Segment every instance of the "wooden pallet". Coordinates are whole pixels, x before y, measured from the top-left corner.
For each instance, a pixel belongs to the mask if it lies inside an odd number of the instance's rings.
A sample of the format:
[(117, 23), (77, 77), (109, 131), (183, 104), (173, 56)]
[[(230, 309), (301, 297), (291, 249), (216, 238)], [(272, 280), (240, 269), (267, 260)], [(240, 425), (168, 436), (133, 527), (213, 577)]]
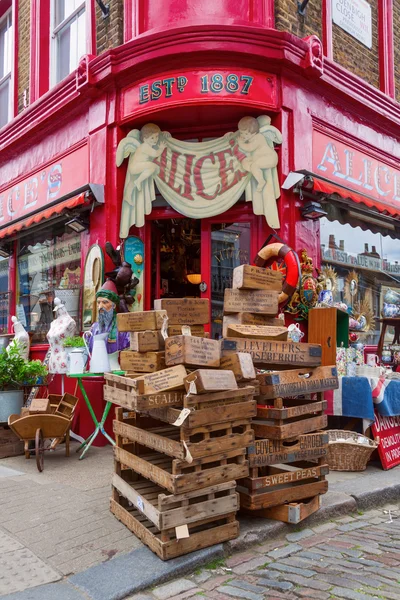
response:
[(145, 429), (140, 428), (140, 418), (138, 426), (114, 420), (114, 433), (121, 436), (125, 439), (164, 453), (172, 457), (187, 460), (188, 456), (199, 458), (212, 455), (220, 455), (231, 450), (247, 448), (254, 440), (254, 433), (251, 427), (251, 419), (234, 420), (227, 423), (219, 423), (193, 428), (177, 427), (158, 424), (158, 426)]
[(251, 493), (261, 490), (270, 491), (280, 490), (289, 485), (307, 482), (323, 481), (330, 470), (323, 457), (314, 463), (296, 463), (293, 465), (284, 465), (260, 467), (254, 467), (250, 468), (249, 477), (240, 480), (239, 485), (246, 488)]
[(190, 464), (184, 460), (175, 459), (160, 453), (154, 453), (138, 456), (118, 446), (113, 448), (116, 461), (157, 484), (174, 494), (178, 494), (195, 490), (248, 476), (249, 472), (245, 449), (236, 449), (217, 456), (210, 456), (196, 459)]
[[(121, 476), (114, 474), (112, 485), (122, 500), (121, 504), (124, 505), (123, 499), (125, 499), (136, 507), (150, 521), (162, 532), (179, 526), (192, 524), (213, 517), (220, 517), (237, 511), (239, 507), (238, 495), (236, 491), (236, 482), (233, 481), (178, 495), (166, 495), (164, 489), (143, 478), (132, 482), (125, 481)], [(169, 539), (170, 535), (169, 531), (161, 537)]]
[(315, 432), (301, 435), (296, 439), (291, 441), (266, 439), (256, 440), (248, 449), (248, 458), (250, 467), (258, 467), (283, 463), (288, 464), (304, 460), (311, 460), (326, 456), (329, 440), (327, 432)]
[(181, 389), (177, 389), (144, 394), (141, 380), (133, 377), (123, 376), (108, 373), (105, 375), (106, 383), (104, 387), (104, 399), (124, 408), (130, 411), (143, 411), (165, 406), (182, 406), (185, 393), (183, 387), (183, 377), (186, 376), (186, 371), (182, 378)]
[(297, 437), (302, 434), (308, 433), (322, 429), (327, 426), (327, 415), (323, 414), (327, 406), (327, 402), (322, 400), (322, 393), (317, 393), (318, 401), (312, 402), (306, 400), (292, 399), (285, 400), (285, 407), (282, 398), (274, 398), (274, 407), (258, 405), (257, 410), (257, 418), (253, 420), (253, 427), (256, 438), (264, 438), (280, 440), (285, 440)]
[(318, 495), (311, 498), (307, 498), (301, 502), (293, 502), (270, 508), (252, 511), (245, 509), (240, 509), (243, 513), (254, 517), (271, 519), (293, 524), (297, 524), (301, 522), (319, 509), (321, 505), (321, 495)]
[[(112, 498), (110, 506), (112, 513), (135, 534), (144, 543), (163, 560), (174, 558), (203, 548), (234, 539), (239, 536), (239, 524), (235, 517), (235, 513), (221, 517), (206, 519), (200, 522), (188, 524), (189, 538), (176, 539), (176, 529), (170, 530), (170, 540), (161, 540), (161, 534), (153, 523), (135, 508), (124, 508)], [(167, 535), (167, 530), (162, 533)]]

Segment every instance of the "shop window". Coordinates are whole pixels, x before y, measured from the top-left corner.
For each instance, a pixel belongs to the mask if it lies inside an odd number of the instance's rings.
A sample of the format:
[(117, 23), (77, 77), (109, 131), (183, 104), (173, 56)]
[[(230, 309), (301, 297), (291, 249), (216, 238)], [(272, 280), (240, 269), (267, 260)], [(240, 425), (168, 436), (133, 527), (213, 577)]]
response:
[(9, 288), (9, 258), (0, 258), (0, 333), (2, 334), (7, 333), (9, 310), (9, 299), (10, 295)]
[(5, 16), (0, 19), (0, 127), (4, 126), (11, 118), (11, 82), (12, 60), (12, 21), (11, 10)]
[(58, 236), (51, 232), (47, 231), (40, 234), (31, 234), (19, 241), (19, 249), (17, 263), (17, 287), (16, 314), (27, 330), (33, 333), (32, 341), (38, 343), (47, 343), (46, 335), (54, 316), (54, 297), (60, 298), (77, 324), (77, 331), (81, 331), (80, 299), (81, 283), (81, 242), (80, 235), (62, 233)]
[[(382, 317), (383, 302), (392, 302), (393, 296), (397, 297), (396, 291), (400, 293), (400, 241), (391, 230), (377, 227), (366, 228), (323, 218), (321, 222), (321, 264), (326, 269), (331, 269), (332, 277), (335, 281), (333, 295), (334, 302), (342, 302), (352, 309), (356, 317), (362, 313), (367, 317), (368, 324), (355, 330), (361, 342), (368, 345), (376, 345), (379, 339), (380, 325), (377, 319)], [(369, 328), (369, 322), (371, 316), (375, 317), (374, 325)], [(387, 341), (391, 341), (394, 333), (389, 331)]]
[(52, 7), (52, 37), (51, 72), (52, 84), (56, 84), (77, 68), (80, 59), (86, 52), (86, 26), (85, 3), (80, 0), (53, 0)]

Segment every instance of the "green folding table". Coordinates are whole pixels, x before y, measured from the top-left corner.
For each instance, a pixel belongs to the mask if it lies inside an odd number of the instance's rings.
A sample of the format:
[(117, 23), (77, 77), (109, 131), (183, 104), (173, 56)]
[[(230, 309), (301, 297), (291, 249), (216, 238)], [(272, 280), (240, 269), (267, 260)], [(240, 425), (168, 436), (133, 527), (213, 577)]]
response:
[[(97, 436), (100, 432), (113, 446), (115, 442), (104, 429), (104, 424), (113, 403), (107, 401), (103, 414), (100, 421), (98, 421), (87, 394), (82, 380), (85, 378), (98, 377), (103, 377), (105, 373), (82, 373), (78, 374), (69, 374), (68, 377), (77, 379), (79, 387), (93, 421), (95, 425), (95, 429), (91, 435), (81, 444), (77, 450), (78, 453), (83, 448), (84, 448), (82, 453), (79, 458), (80, 461), (83, 458)], [(124, 372), (117, 371), (113, 373), (124, 374)]]

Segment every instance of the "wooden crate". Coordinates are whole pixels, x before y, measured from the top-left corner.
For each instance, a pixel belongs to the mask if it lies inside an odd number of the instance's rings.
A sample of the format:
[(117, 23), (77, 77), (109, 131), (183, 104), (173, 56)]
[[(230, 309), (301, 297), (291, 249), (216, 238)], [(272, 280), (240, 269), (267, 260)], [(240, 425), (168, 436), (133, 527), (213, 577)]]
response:
[[(170, 337), (184, 334), (182, 327), (186, 328), (189, 326), (181, 325), (169, 325), (167, 329), (168, 337)], [(190, 325), (190, 335), (196, 337), (207, 337), (206, 333), (204, 329), (204, 325)]]
[(273, 326), (284, 327), (284, 320), (277, 318), (269, 317), (262, 314), (253, 313), (247, 312), (240, 312), (234, 314), (224, 315), (223, 320), (223, 329), (222, 334), (224, 338), (227, 337), (227, 329), (228, 325), (239, 324), (256, 325), (269, 326)]
[(256, 478), (250, 477), (238, 482), (238, 491), (240, 495), (240, 506), (249, 510), (261, 510), (295, 501), (301, 500), (326, 493), (328, 488), (328, 482), (324, 479), (329, 470), (327, 465), (323, 464), (315, 465), (305, 468), (299, 468), (286, 465), (282, 465), (279, 467), (269, 467), (268, 471), (269, 475), (260, 475)]
[(6, 425), (0, 425), (0, 459), (10, 457), (22, 455), (24, 454), (24, 442), (20, 440), (12, 430)]
[(249, 471), (245, 449), (237, 449), (215, 456), (209, 456), (193, 460), (189, 465), (185, 460), (175, 459), (160, 453), (145, 454), (142, 458), (117, 446), (114, 449), (114, 455), (117, 462), (131, 469), (136, 473), (150, 480), (174, 494), (178, 494), (192, 491), (206, 487), (248, 476)]
[(112, 498), (111, 503), (111, 512), (124, 524), (144, 543), (163, 560), (168, 560), (207, 547), (234, 539), (239, 536), (239, 524), (235, 517), (235, 512), (228, 516), (206, 519), (198, 523), (188, 524), (189, 535), (187, 538), (177, 539), (175, 530), (171, 531), (171, 539), (163, 541), (162, 536), (153, 523), (135, 508), (123, 508)]
[(317, 511), (318, 511), (321, 506), (321, 495), (318, 495), (311, 498), (307, 498), (301, 502), (292, 502), (275, 507), (252, 511), (245, 509), (241, 509), (241, 512), (250, 515), (254, 517), (271, 519), (280, 521), (291, 524), (298, 524)]
[(166, 494), (164, 489), (148, 480), (141, 478), (132, 482), (124, 480), (121, 476), (114, 474), (112, 484), (117, 493), (137, 508), (150, 521), (156, 526), (159, 531), (171, 530), (182, 525), (187, 525), (198, 522), (211, 517), (218, 517), (227, 515), (237, 511), (239, 507), (238, 497), (235, 480), (178, 495)]
[(235, 268), (233, 272), (233, 276), (232, 287), (235, 289), (257, 289), (274, 290), (280, 292), (282, 291), (282, 273), (279, 271), (272, 270), (250, 265), (242, 265)]
[(277, 316), (279, 306), (278, 301), (279, 292), (271, 290), (243, 290), (226, 288), (224, 292), (224, 314), (247, 312), (263, 314), (269, 316)]
[[(181, 365), (170, 368), (154, 373), (137, 376), (121, 376), (108, 373), (105, 374), (106, 383), (105, 390), (109, 395), (109, 400), (119, 405), (118, 396), (123, 403), (119, 404), (131, 410), (137, 410), (134, 404), (140, 404), (139, 396), (144, 396), (143, 404), (148, 405), (147, 396), (156, 396), (161, 393), (180, 390), (184, 390), (184, 379), (187, 374), (186, 369)], [(167, 400), (164, 404), (172, 404)], [(114, 389), (114, 393), (110, 392)]]
[(251, 493), (261, 490), (270, 490), (274, 491), (284, 486), (288, 486), (294, 483), (300, 484), (305, 482), (322, 481), (328, 473), (329, 469), (325, 457), (322, 457), (315, 462), (299, 461), (291, 465), (285, 465), (281, 464), (274, 466), (250, 467), (249, 476), (239, 481), (240, 486), (244, 487)]
[(266, 438), (278, 440), (284, 440), (296, 438), (302, 434), (308, 433), (322, 429), (327, 426), (327, 417), (324, 413), (327, 406), (327, 402), (322, 400), (322, 394), (318, 393), (318, 401), (310, 402), (306, 400), (286, 400), (284, 407), (282, 398), (274, 399), (274, 407), (257, 406), (257, 418), (253, 420), (253, 427), (256, 438)]
[(257, 440), (248, 449), (248, 458), (250, 467), (256, 467), (286, 463), (286, 464), (304, 460), (311, 460), (326, 456), (328, 447), (329, 437), (325, 431), (300, 435), (295, 441), (276, 440), (268, 439)]
[(220, 367), (221, 345), (219, 341), (193, 336), (182, 335), (167, 338), (165, 342), (165, 362), (167, 366), (180, 365), (185, 365), (195, 367)]
[(121, 369), (125, 371), (133, 371), (141, 373), (153, 373), (165, 369), (165, 356), (164, 351), (148, 352), (140, 352), (128, 350), (120, 351), (120, 361)]
[(163, 453), (169, 456), (183, 460), (201, 458), (214, 455), (219, 456), (223, 453), (238, 449), (246, 449), (254, 440), (254, 433), (251, 427), (251, 418), (243, 418), (223, 423), (216, 423), (192, 428), (171, 426), (155, 422), (155, 426), (145, 429), (141, 428), (140, 419), (136, 420), (138, 426), (115, 420), (113, 425), (114, 433), (124, 438), (124, 439)]
[(34, 398), (31, 403), (28, 410), (29, 414), (41, 414), (50, 413), (50, 402), (49, 398)]
[(55, 414), (61, 415), (69, 419), (71, 419), (78, 403), (79, 399), (71, 394), (65, 393), (61, 398), (55, 410)]
[(201, 394), (234, 389), (238, 387), (234, 373), (230, 370), (198, 369), (188, 375), (185, 379), (185, 389), (192, 394)]
[(256, 375), (260, 385), (260, 400), (266, 400), (278, 397), (284, 397), (300, 395), (337, 389), (339, 385), (336, 366), (320, 366), (322, 367), (295, 369), (281, 371), (273, 373)]
[(249, 382), (256, 379), (256, 373), (251, 356), (247, 353), (237, 352), (239, 353), (233, 353), (228, 356), (222, 357), (220, 365), (222, 369), (229, 369), (234, 373), (235, 377), (238, 382)]
[(164, 349), (164, 338), (162, 335), (160, 330), (147, 330), (145, 331), (138, 331), (130, 333), (130, 350), (137, 352), (153, 352), (160, 351)]
[(288, 337), (288, 328), (281, 326), (282, 327), (263, 325), (251, 325), (233, 324), (227, 326), (226, 338), (243, 338), (259, 340), (287, 341)]
[(222, 356), (226, 356), (232, 353), (239, 352), (247, 352), (251, 355), (255, 365), (262, 365), (270, 367), (270, 365), (299, 366), (319, 366), (321, 363), (322, 350), (320, 345), (314, 344), (262, 340), (239, 338), (222, 339)]
[(203, 325), (209, 323), (209, 300), (200, 298), (182, 298), (178, 299), (174, 298), (166, 298), (164, 299), (158, 299), (154, 301), (154, 308), (158, 310), (165, 310), (168, 315), (168, 325)]
[(121, 313), (117, 313), (117, 329), (121, 332), (128, 332), (152, 330), (158, 330), (162, 329), (163, 325), (166, 322), (167, 314), (166, 310), (156, 310), (152, 311), (144, 311)]

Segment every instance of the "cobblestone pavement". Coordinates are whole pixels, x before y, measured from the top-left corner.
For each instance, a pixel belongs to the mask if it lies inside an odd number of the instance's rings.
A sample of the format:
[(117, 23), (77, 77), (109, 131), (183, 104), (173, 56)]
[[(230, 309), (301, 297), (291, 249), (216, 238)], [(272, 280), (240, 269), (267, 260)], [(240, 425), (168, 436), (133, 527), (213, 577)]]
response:
[(129, 600), (183, 600), (199, 598), (218, 600), (242, 599), (247, 600), (296, 600), (300, 598), (321, 600), (336, 599), (362, 600), (383, 599), (400, 600), (400, 504), (336, 519), (311, 529), (304, 525), (280, 541), (271, 541), (254, 547), (250, 550), (211, 564), (191, 575), (130, 597)]

